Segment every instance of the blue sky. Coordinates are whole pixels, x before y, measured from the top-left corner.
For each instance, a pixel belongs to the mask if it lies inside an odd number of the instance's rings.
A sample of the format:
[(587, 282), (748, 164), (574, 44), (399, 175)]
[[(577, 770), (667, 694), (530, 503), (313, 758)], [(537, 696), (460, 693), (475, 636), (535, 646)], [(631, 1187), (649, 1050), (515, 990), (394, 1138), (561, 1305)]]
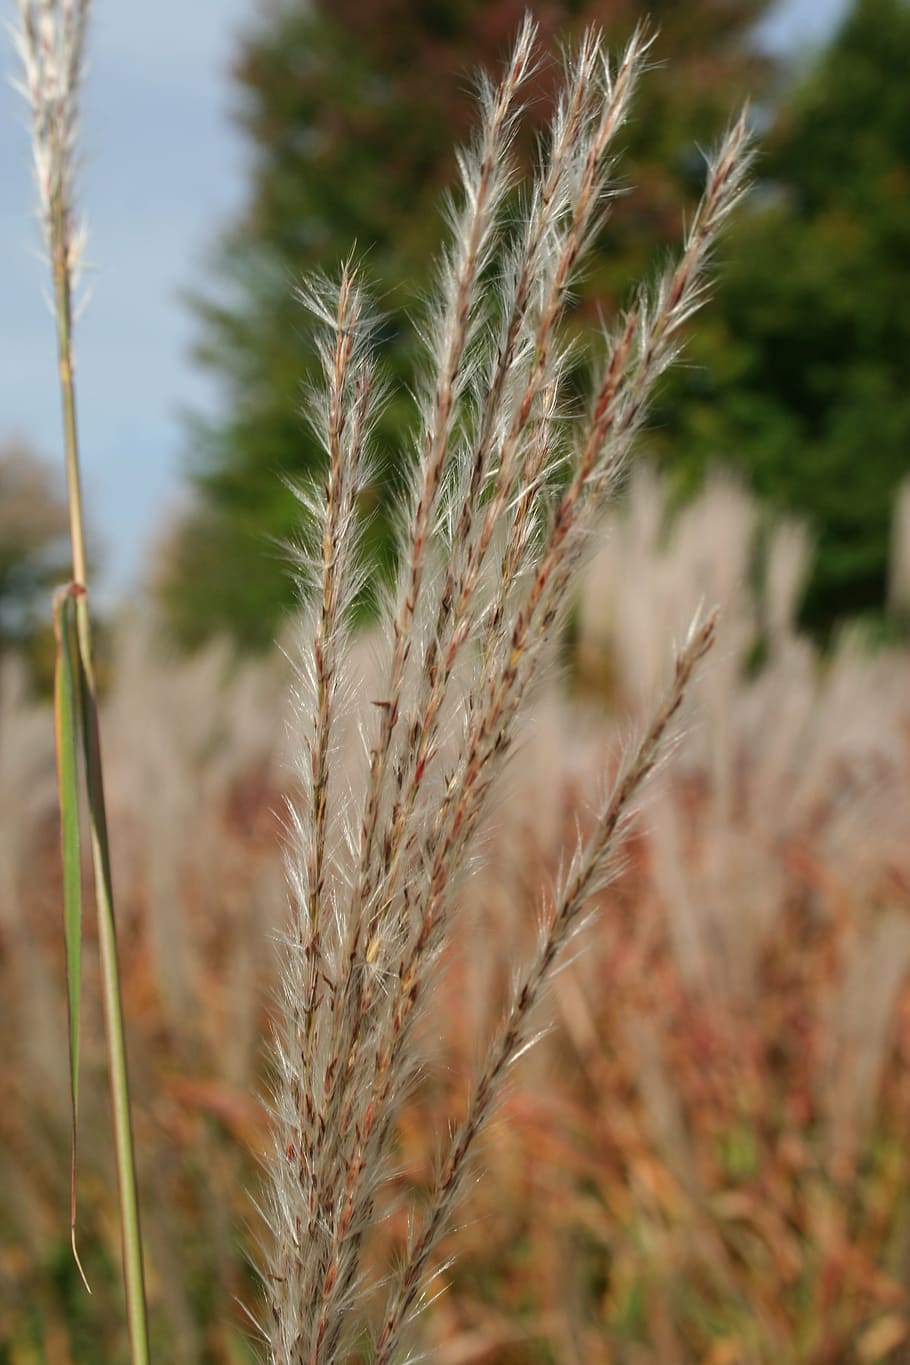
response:
[[(126, 595), (141, 577), (143, 559), (159, 529), (181, 504), (182, 411), (211, 409), (218, 396), (189, 359), (194, 327), (179, 292), (203, 281), (206, 253), (218, 230), (243, 200), (246, 150), (230, 123), (231, 86), (227, 75), (237, 31), (256, 10), (255, 0), (158, 0), (154, 6), (135, 0), (95, 0), (86, 93), (80, 197), (88, 224), (88, 300), (77, 331), (77, 360), (84, 475), (91, 530), (102, 551), (104, 596)], [(49, 459), (59, 458), (60, 436), (52, 322), (45, 302), (46, 276), (33, 209), (30, 157), (23, 102), (4, 81), (0, 87), (0, 261), (0, 441), (18, 435)], [(766, 43), (796, 57), (823, 39), (846, 7), (847, 0), (783, 0), (763, 29)], [(5, 72), (18, 75), (10, 42), (4, 49)], [(13, 0), (5, 0), (8, 18), (14, 14)]]

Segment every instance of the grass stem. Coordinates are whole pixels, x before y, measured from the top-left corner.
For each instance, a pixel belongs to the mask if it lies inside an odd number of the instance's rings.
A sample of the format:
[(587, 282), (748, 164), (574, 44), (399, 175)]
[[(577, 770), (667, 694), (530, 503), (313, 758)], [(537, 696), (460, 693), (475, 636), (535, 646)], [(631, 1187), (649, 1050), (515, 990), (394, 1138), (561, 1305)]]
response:
[[(127, 1062), (102, 767), (90, 614), (87, 590), (76, 595), (76, 619), (81, 673), (82, 733), (100, 953), (103, 1002), (106, 1029), (120, 1212), (123, 1266), (132, 1365), (148, 1365), (150, 1357), (139, 1210), (128, 1080)], [(52, 254), (57, 341), (74, 580), (86, 590), (87, 568), (72, 349), (72, 291), (64, 205), (52, 215)]]

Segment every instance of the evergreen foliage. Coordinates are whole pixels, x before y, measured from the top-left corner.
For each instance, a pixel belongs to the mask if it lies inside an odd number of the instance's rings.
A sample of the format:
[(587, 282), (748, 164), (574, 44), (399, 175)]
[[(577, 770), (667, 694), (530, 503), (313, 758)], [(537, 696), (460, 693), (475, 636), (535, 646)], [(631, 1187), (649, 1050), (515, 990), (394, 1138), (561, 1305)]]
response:
[(662, 406), (659, 446), (690, 484), (710, 459), (730, 460), (746, 472), (755, 489), (772, 505), (804, 515), (817, 537), (819, 562), (806, 605), (807, 622), (823, 630), (844, 616), (882, 609), (885, 598), (890, 520), (896, 486), (910, 469), (910, 8), (904, 0), (858, 0), (827, 50), (789, 97), (767, 139), (760, 169), (764, 183), (751, 212), (742, 218), (720, 279), (718, 300), (692, 349), (696, 367), (677, 377)]
[[(419, 345), (406, 316), (433, 288), (427, 265), (440, 234), (445, 192), (457, 175), (450, 148), (464, 139), (470, 126), (474, 72), (498, 63), (525, 7), (514, 0), (438, 0), (432, 4), (408, 0), (323, 0), (307, 5), (296, 0), (272, 12), (242, 43), (236, 74), (241, 94), (239, 119), (253, 149), (249, 203), (220, 243), (210, 289), (193, 300), (202, 326), (198, 356), (223, 382), (223, 417), (192, 428), (192, 470), (198, 503), (167, 544), (159, 581), (171, 626), (186, 645), (226, 630), (248, 646), (269, 644), (294, 596), (285, 547), (299, 524), (299, 504), (282, 478), (298, 483), (319, 467), (320, 447), (297, 416), (303, 383), (314, 377), (316, 359), (302, 334), (291, 285), (315, 269), (333, 273), (355, 244), (386, 317), (379, 340), (383, 361), (397, 395), (412, 381)], [(747, 37), (769, 0), (698, 0), (683, 7), (665, 0), (647, 7), (660, 31), (655, 60), (673, 63), (673, 80), (647, 80), (635, 121), (626, 131), (627, 160), (622, 169), (637, 181), (636, 195), (620, 199), (587, 275), (575, 316), (581, 327), (615, 311), (625, 281), (653, 263), (655, 250), (677, 239), (683, 209), (701, 190), (702, 163), (694, 142), (712, 143), (744, 89), (760, 87), (768, 69), (749, 49)], [(390, 559), (388, 522), (413, 411), (400, 397), (386, 408), (379, 423), (380, 473), (364, 499), (372, 561), (382, 570)], [(614, 46), (628, 36), (640, 10), (626, 0), (559, 0), (541, 16), (541, 49), (599, 23)], [(531, 135), (521, 149), (525, 166), (533, 157), (533, 132), (545, 123), (559, 69), (553, 61), (543, 63), (529, 90)]]

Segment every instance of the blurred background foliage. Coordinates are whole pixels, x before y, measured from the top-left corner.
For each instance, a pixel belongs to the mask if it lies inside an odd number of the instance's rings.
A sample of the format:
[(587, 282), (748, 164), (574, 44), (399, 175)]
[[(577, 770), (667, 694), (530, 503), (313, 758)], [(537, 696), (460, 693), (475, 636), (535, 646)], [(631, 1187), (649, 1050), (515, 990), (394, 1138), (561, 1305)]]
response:
[[(642, 466), (593, 547), (565, 665), (574, 686), (544, 686), (480, 841), (484, 855), (463, 882), (453, 933), (419, 1043), (425, 1065), (396, 1132), (396, 1172), (369, 1247), (369, 1274), (384, 1275), (403, 1255), (411, 1215), (430, 1190), (443, 1135), (460, 1120), (482, 1048), (498, 1021), (516, 967), (534, 952), (542, 899), (592, 815), (593, 800), (666, 675), (669, 640), (681, 637), (700, 599), (721, 604), (721, 633), (711, 663), (693, 681), (674, 759), (659, 772), (616, 878), (541, 1016), (555, 1025), (516, 1069), (453, 1234), (439, 1250), (429, 1308), (415, 1323), (414, 1350), (437, 1365), (910, 1365), (910, 647), (893, 644), (871, 652), (846, 631), (823, 654), (794, 621), (812, 556), (808, 536), (792, 521), (764, 533), (757, 503), (727, 477), (711, 476), (665, 532), (670, 484)], [(176, 1365), (249, 1365), (266, 1357), (253, 1321), (261, 1316), (261, 1157), (269, 1144), (267, 1022), (277, 988), (275, 943), (288, 914), (282, 852), (295, 746), (290, 660), (279, 651), (239, 661), (225, 641), (169, 659), (136, 614), (117, 623), (104, 710), (105, 759), (155, 1361)], [(127, 1365), (94, 918), (87, 916), (80, 1118), (79, 1243), (94, 1294), (82, 1290), (69, 1248), (69, 1132), (65, 986), (52, 713), (30, 691), (12, 653), (0, 665), (0, 1363), (9, 1365)], [(376, 642), (356, 636), (354, 666), (363, 683), (332, 757), (343, 783), (356, 781), (378, 677)], [(910, 518), (903, 516), (894, 592), (910, 601)], [(758, 631), (768, 643), (760, 670), (752, 648)]]
[(859, 0), (830, 46), (780, 103), (764, 144), (758, 189), (731, 239), (715, 305), (693, 339), (692, 366), (674, 377), (661, 412), (664, 460), (692, 481), (709, 460), (730, 461), (768, 502), (806, 517), (818, 539), (818, 562), (805, 607), (807, 621), (820, 628), (848, 615), (880, 610), (885, 598), (889, 524), (895, 489), (910, 467), (910, 79), (910, 7), (898, 0)]
[(50, 677), (54, 652), (48, 607), (52, 587), (69, 577), (68, 513), (58, 473), (23, 443), (12, 440), (0, 446), (0, 657), (11, 650), (22, 651), (28, 658), (36, 679), (42, 683)]
[[(712, 144), (730, 113), (748, 93), (766, 129), (755, 191), (728, 241), (716, 301), (698, 328), (690, 364), (669, 382), (654, 417), (649, 443), (684, 495), (692, 492), (712, 463), (734, 464), (768, 504), (806, 517), (818, 541), (817, 569), (805, 603), (806, 621), (823, 631), (844, 616), (882, 611), (889, 512), (897, 481), (908, 467), (910, 318), (910, 10), (904, 0), (857, 0), (829, 45), (799, 74), (775, 68), (754, 35), (770, 0), (695, 0), (683, 6), (664, 0), (646, 7), (657, 27), (656, 62), (629, 132), (621, 176), (635, 191), (619, 197), (580, 292), (574, 323), (583, 330), (613, 316), (629, 284), (674, 244), (704, 175), (700, 147)], [(453, 145), (471, 135), (474, 73), (499, 61), (524, 7), (520, 0), (367, 3), (337, 2), (273, 6), (242, 38), (236, 68), (240, 120), (251, 150), (249, 202), (221, 237), (208, 287), (191, 300), (199, 321), (198, 359), (222, 382), (221, 416), (192, 425), (188, 463), (196, 502), (165, 544), (156, 582), (173, 634), (186, 646), (225, 632), (247, 647), (271, 643), (294, 596), (284, 548), (298, 525), (299, 507), (280, 477), (306, 477), (320, 457), (299, 414), (302, 384), (314, 367), (305, 318), (292, 296), (293, 282), (312, 269), (334, 270), (353, 245), (364, 257), (385, 322), (384, 359), (394, 380), (410, 381), (420, 358), (412, 316), (427, 289), (442, 229), (443, 196), (454, 181)], [(619, 45), (645, 8), (628, 0), (560, 0), (539, 12), (545, 47), (594, 21)], [(379, 431), (385, 467), (371, 507), (371, 551), (381, 566), (388, 554), (387, 518), (414, 414), (407, 400), (394, 399)], [(532, 97), (532, 124), (543, 125), (554, 72), (544, 64)], [(526, 159), (534, 154), (530, 137), (518, 151)]]
[[(293, 536), (301, 511), (277, 474), (298, 478), (312, 469), (319, 455), (299, 415), (302, 380), (314, 372), (307, 320), (292, 296), (292, 283), (313, 268), (333, 272), (353, 245), (364, 256), (379, 306), (385, 313), (384, 358), (392, 378), (409, 383), (420, 361), (417, 335), (410, 319), (428, 288), (444, 227), (443, 203), (456, 175), (454, 147), (470, 137), (475, 117), (474, 80), (478, 68), (496, 69), (522, 16), (524, 0), (363, 3), (283, 4), (244, 38), (236, 65), (241, 124), (252, 148), (250, 191), (246, 210), (224, 235), (213, 264), (212, 289), (193, 301), (200, 320), (199, 358), (223, 381), (223, 417), (191, 431), (191, 467), (198, 505), (167, 545), (159, 584), (172, 627), (185, 644), (226, 630), (247, 645), (268, 645), (294, 593), (280, 545)], [(630, 278), (679, 236), (682, 210), (698, 194), (701, 166), (694, 143), (713, 140), (746, 90), (765, 90), (771, 70), (747, 40), (770, 0), (698, 0), (683, 7), (666, 1), (648, 7), (661, 32), (655, 58), (672, 66), (672, 78), (655, 71), (647, 81), (627, 138), (628, 156), (621, 173), (635, 183), (635, 194), (620, 197), (584, 285), (576, 321), (589, 327), (613, 312)], [(626, 0), (560, 0), (539, 10), (544, 53), (591, 23), (603, 25), (618, 46), (644, 11)], [(413, 411), (408, 401), (394, 399), (379, 430), (386, 470), (375, 497), (371, 547), (380, 561), (388, 550), (387, 515)], [(518, 152), (526, 163), (533, 154), (533, 135), (545, 121), (558, 68), (544, 61), (531, 95), (530, 133)]]

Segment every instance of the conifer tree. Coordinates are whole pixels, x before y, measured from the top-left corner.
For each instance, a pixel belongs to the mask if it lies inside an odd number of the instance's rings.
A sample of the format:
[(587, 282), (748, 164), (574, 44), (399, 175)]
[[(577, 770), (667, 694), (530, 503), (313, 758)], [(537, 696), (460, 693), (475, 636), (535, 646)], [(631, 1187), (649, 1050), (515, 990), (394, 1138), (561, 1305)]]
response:
[[(248, 203), (220, 241), (210, 287), (194, 300), (200, 323), (199, 359), (222, 381), (223, 415), (191, 429), (190, 463), (198, 504), (168, 543), (159, 581), (172, 627), (190, 645), (212, 632), (228, 631), (245, 644), (265, 645), (275, 636), (283, 606), (295, 600), (284, 545), (299, 525), (300, 507), (282, 479), (299, 480), (318, 466), (318, 447), (297, 416), (302, 382), (313, 373), (314, 359), (302, 335), (292, 287), (314, 269), (333, 273), (355, 245), (386, 318), (380, 342), (392, 379), (408, 379), (417, 347), (409, 316), (432, 287), (432, 260), (445, 192), (456, 178), (451, 151), (470, 131), (474, 73), (498, 65), (524, 10), (523, 0), (295, 0), (278, 6), (243, 39), (236, 67), (240, 122), (253, 151)], [(600, 24), (617, 47), (646, 8), (660, 32), (654, 59), (672, 64), (673, 80), (647, 80), (636, 121), (626, 129), (627, 160), (620, 172), (638, 185), (634, 196), (620, 197), (586, 279), (575, 316), (582, 327), (614, 312), (622, 282), (641, 273), (678, 234), (683, 210), (701, 190), (704, 166), (695, 142), (712, 143), (745, 90), (760, 88), (767, 69), (749, 47), (749, 34), (770, 0), (659, 1), (645, 7), (627, 0), (561, 0), (541, 11), (541, 49), (552, 51), (555, 37), (570, 39), (588, 23)], [(366, 498), (370, 546), (380, 570), (386, 555), (385, 516), (394, 497), (402, 438), (412, 414), (400, 401), (382, 416), (383, 473)], [(532, 121), (542, 128), (558, 72), (552, 61), (541, 66), (530, 93)], [(521, 151), (526, 161), (535, 154), (531, 140)]]
[(709, 316), (691, 348), (693, 364), (665, 392), (658, 439), (669, 463), (693, 481), (709, 460), (730, 460), (772, 506), (805, 516), (818, 539), (818, 569), (806, 602), (807, 622), (823, 630), (845, 616), (880, 610), (884, 606), (891, 516), (895, 489), (910, 470), (910, 7), (904, 0), (857, 0), (830, 44), (786, 98), (766, 138), (759, 167), (762, 184), (737, 229)]

